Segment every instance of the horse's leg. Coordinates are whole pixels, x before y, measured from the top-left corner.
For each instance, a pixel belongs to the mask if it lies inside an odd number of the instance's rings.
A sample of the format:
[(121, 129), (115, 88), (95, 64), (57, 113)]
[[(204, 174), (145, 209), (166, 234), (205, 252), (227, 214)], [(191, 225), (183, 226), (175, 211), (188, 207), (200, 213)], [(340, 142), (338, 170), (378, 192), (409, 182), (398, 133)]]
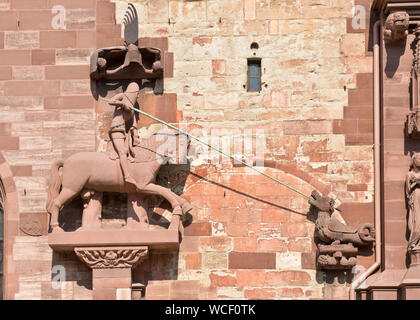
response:
[(141, 192), (161, 195), (163, 197), (169, 202), (173, 210), (172, 213), (172, 220), (170, 224), (169, 229), (174, 229), (178, 228), (180, 220), (180, 218), (183, 212), (181, 208), (181, 206), (178, 200), (177, 195), (170, 190), (161, 186), (150, 183), (150, 184), (146, 185), (141, 191)]
[(180, 203), (183, 213), (187, 213), (193, 209), (192, 205), (185, 199), (178, 195), (174, 193), (174, 194), (177, 198), (179, 203)]
[(60, 209), (68, 202), (78, 194), (78, 192), (74, 192), (74, 191), (68, 188), (63, 187), (58, 197), (53, 201), (52, 212), (51, 223), (51, 227), (54, 233), (55, 232), (62, 231), (59, 227), (58, 218)]
[(178, 200), (177, 196), (170, 190), (164, 187), (152, 183), (148, 183), (141, 191), (142, 193), (146, 193), (160, 195), (166, 199), (170, 204), (173, 210), (174, 210), (174, 214), (178, 214), (180, 215), (182, 214), (181, 205)]
[(81, 229), (99, 229), (101, 225), (101, 217), (102, 207), (103, 193), (92, 190), (86, 190), (86, 189), (82, 191), (81, 195), (83, 202), (83, 206), (82, 225)]

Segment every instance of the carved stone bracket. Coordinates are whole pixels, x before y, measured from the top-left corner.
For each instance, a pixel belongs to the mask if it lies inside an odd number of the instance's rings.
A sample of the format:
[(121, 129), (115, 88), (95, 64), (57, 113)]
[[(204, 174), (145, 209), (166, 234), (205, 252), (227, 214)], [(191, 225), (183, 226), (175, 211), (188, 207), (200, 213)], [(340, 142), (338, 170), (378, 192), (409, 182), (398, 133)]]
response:
[(337, 270), (350, 269), (356, 265), (358, 249), (350, 243), (348, 244), (333, 244), (329, 245), (321, 244), (318, 245), (317, 259), (317, 263), (318, 269)]
[(370, 223), (364, 223), (358, 227), (349, 226), (343, 223), (335, 217), (333, 215), (335, 208), (335, 201), (331, 198), (327, 196), (323, 196), (315, 190), (311, 193), (312, 199), (308, 200), (311, 205), (311, 211), (316, 213), (317, 217), (315, 223), (315, 237), (318, 241), (317, 259), (317, 268), (328, 270), (343, 270), (350, 269), (356, 265), (358, 251), (357, 247), (371, 246), (375, 240), (375, 227)]
[(163, 90), (164, 63), (162, 59), (163, 53), (160, 48), (144, 47), (139, 47), (138, 15), (135, 6), (129, 2), (128, 8), (123, 21), (124, 27), (124, 45), (120, 46), (108, 47), (99, 49), (92, 53), (91, 58), (90, 68), (91, 88), (94, 98), (98, 99), (100, 91), (107, 87), (106, 81), (116, 81), (122, 82), (123, 80), (136, 81), (141, 81), (145, 79), (149, 79), (154, 80), (154, 89), (155, 93), (162, 94)]
[(75, 248), (74, 250), (79, 259), (86, 264), (92, 269), (97, 269), (132, 268), (146, 260), (148, 256), (148, 247), (144, 246), (139, 247), (83, 247)]
[(390, 14), (387, 18), (385, 24), (384, 36), (385, 40), (393, 42), (402, 41), (406, 39), (408, 35), (408, 30), (410, 19), (410, 17), (408, 13), (404, 11), (398, 11)]

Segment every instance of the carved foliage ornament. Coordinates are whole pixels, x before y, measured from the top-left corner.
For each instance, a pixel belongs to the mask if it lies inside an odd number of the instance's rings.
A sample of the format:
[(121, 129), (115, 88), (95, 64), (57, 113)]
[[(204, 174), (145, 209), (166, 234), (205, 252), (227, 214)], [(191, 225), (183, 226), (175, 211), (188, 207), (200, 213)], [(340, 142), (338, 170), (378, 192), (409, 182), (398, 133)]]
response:
[(148, 258), (148, 247), (83, 247), (83, 248), (74, 248), (76, 254), (80, 260), (87, 264), (90, 268), (95, 269), (122, 268), (133, 268)]
[(354, 247), (351, 243), (346, 244), (335, 244), (328, 245), (318, 244), (318, 251), (317, 264), (320, 269), (350, 269), (356, 265), (358, 249)]

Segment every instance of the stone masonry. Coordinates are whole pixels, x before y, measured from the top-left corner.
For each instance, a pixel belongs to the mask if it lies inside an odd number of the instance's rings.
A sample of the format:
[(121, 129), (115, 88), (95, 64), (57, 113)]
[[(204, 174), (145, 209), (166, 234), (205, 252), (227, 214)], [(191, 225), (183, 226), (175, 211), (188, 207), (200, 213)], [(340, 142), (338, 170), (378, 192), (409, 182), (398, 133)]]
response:
[[(103, 102), (93, 100), (89, 84), (89, 55), (97, 48), (122, 44), (121, 24), (129, 1), (133, 3), (139, 15), (140, 42), (163, 49), (165, 65), (164, 95), (158, 96), (144, 91), (144, 110), (172, 123), (184, 123), (193, 134), (202, 137), (211, 132), (216, 143), (233, 132), (255, 142), (259, 131), (265, 138), (265, 172), (307, 194), (315, 188), (339, 200), (343, 212), (342, 217), (349, 225), (373, 220), (373, 172), (372, 57), (367, 19), (365, 29), (352, 29), (353, 7), (358, 4), (366, 8), (369, 19), (370, 0), (193, 0), (0, 0), (0, 155), (13, 174), (12, 184), (17, 192), (19, 219), (6, 215), (5, 299), (92, 299), (91, 271), (72, 254), (53, 253), (47, 243), (46, 227), (38, 237), (28, 236), (19, 226), (25, 220), (40, 219), (46, 225), (45, 200), (51, 163), (77, 152), (103, 150), (112, 109)], [(306, 199), (244, 167), (233, 166), (231, 162), (213, 163), (211, 157), (196, 154), (182, 192), (194, 206), (192, 224), (185, 227), (179, 251), (152, 253), (141, 271), (132, 275), (147, 279), (146, 299), (347, 299), (351, 276), (331, 276), (315, 269), (314, 223), (307, 216), (309, 206)], [(262, 89), (260, 93), (247, 92), (247, 59), (255, 56), (262, 59)], [(66, 30), (54, 30), (51, 25), (52, 7), (57, 4), (66, 7)], [(66, 267), (66, 280), (58, 289), (52, 281), (57, 265)], [(140, 118), (140, 133), (156, 127), (151, 121)], [(366, 267), (372, 264), (374, 256), (358, 256), (358, 263)], [(254, 52), (249, 46), (255, 41), (260, 48)]]

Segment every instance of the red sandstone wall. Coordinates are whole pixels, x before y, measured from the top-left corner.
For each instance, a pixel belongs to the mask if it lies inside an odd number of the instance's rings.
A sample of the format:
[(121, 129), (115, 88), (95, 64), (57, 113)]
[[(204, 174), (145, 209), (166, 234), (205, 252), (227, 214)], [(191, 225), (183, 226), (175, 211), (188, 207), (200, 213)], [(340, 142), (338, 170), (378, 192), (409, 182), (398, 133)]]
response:
[[(188, 24), (202, 13), (204, 2), (196, 1), (183, 11), (171, 8), (172, 16), (185, 21), (185, 39), (168, 26), (169, 9), (167, 0), (150, 2), (144, 44), (160, 48), (164, 51), (165, 78), (169, 79), (164, 96), (144, 95), (144, 110), (171, 122), (182, 120), (199, 123), (199, 127), (222, 128), (239, 125), (243, 128), (243, 118), (250, 122), (245, 128), (264, 128), (269, 135), (267, 142), (268, 149), (283, 166), (267, 169), (268, 173), (308, 193), (314, 188), (324, 191), (332, 190), (343, 201), (344, 217), (350, 225), (373, 220), (372, 199), (362, 199), (372, 191), (371, 152), (372, 134), (370, 55), (359, 38), (351, 38), (350, 19), (340, 38), (328, 39), (329, 43), (341, 45), (339, 53), (331, 49), (331, 64), (349, 77), (336, 82), (337, 70), (329, 70), (327, 59), (318, 79), (331, 78), (332, 88), (314, 93), (306, 87), (307, 67), (312, 58), (274, 61), (281, 79), (271, 79), (272, 86), (257, 99), (248, 96), (238, 97), (225, 89), (230, 83), (237, 83), (242, 75), (231, 69), (232, 60), (205, 58), (205, 52), (218, 41), (230, 35), (281, 38), (279, 25), (284, 13), (280, 7), (272, 11), (265, 0), (257, 11), (254, 0), (236, 1), (212, 10), (223, 23), (214, 35), (208, 35), (209, 30), (188, 33)], [(2, 0), (0, 6), (0, 149), (5, 160), (0, 174), (3, 181), (10, 178), (10, 192), (17, 191), (18, 201), (8, 198), (19, 209), (7, 211), (6, 264), (6, 298), (89, 299), (91, 275), (89, 270), (72, 255), (54, 255), (46, 244), (45, 227), (41, 237), (29, 237), (17, 227), (40, 218), (45, 226), (45, 191), (51, 163), (79, 151), (95, 151), (106, 134), (112, 110), (106, 103), (94, 101), (90, 94), (88, 68), (90, 52), (97, 48), (121, 44), (121, 26), (115, 24), (116, 5), (106, 0)], [(346, 298), (348, 293), (342, 281), (327, 279), (324, 273), (315, 271), (315, 251), (313, 239), (313, 222), (306, 219), (308, 206), (304, 198), (299, 198), (262, 177), (253, 175), (241, 168), (205, 166), (195, 168), (187, 181), (185, 194), (195, 206), (192, 224), (184, 229), (180, 252), (153, 253), (143, 270), (135, 270), (135, 277), (149, 280), (146, 298), (186, 299), (203, 298)], [(50, 286), (51, 262), (65, 266), (71, 272), (66, 287), (58, 292)], [(348, 86), (348, 105), (339, 105), (344, 108), (343, 117), (330, 115), (335, 111), (322, 106), (337, 90), (344, 90), (344, 85)], [(67, 30), (53, 30), (51, 26), (51, 7), (62, 3), (67, 9)], [(318, 20), (325, 17), (338, 25), (342, 19), (338, 7), (307, 11), (303, 18)], [(296, 105), (309, 100), (308, 95), (320, 103), (309, 113), (303, 113)], [(301, 80), (284, 84), (282, 73), (301, 76)], [(331, 145), (343, 136), (346, 144), (338, 151), (331, 151)], [(192, 61), (188, 50), (182, 52), (181, 44), (204, 60)], [(372, 256), (358, 258), (367, 267), (372, 261)], [(190, 90), (187, 84), (207, 87), (202, 90)], [(208, 66), (209, 75), (194, 74)], [(231, 27), (236, 20), (243, 22), (236, 31)], [(347, 165), (336, 170), (333, 163), (343, 163)], [(354, 53), (354, 42), (363, 49)], [(350, 169), (353, 175), (350, 179), (345, 171)], [(5, 175), (7, 165), (13, 174)], [(262, 111), (255, 107), (255, 102), (263, 107)], [(295, 13), (293, 4), (288, 15)], [(230, 105), (232, 110), (219, 111)], [(153, 40), (149, 33), (160, 37)], [(171, 47), (180, 51), (172, 54)], [(141, 125), (151, 124), (142, 119)], [(367, 8), (370, 1), (362, 1)], [(317, 46), (308, 45), (307, 50)]]

